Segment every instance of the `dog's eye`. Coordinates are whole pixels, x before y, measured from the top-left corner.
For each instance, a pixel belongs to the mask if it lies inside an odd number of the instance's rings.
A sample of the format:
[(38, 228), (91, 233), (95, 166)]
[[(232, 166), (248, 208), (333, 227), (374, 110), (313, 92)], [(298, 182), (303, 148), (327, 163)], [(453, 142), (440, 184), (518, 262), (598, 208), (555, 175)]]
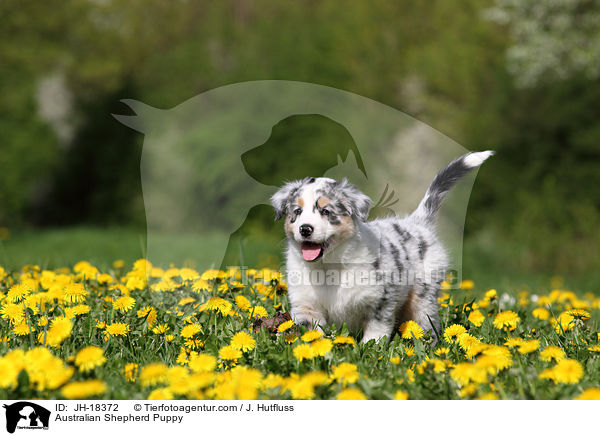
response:
[(324, 216), (328, 216), (330, 215), (330, 211), (327, 209), (323, 209), (322, 208), (321, 213)]
[(302, 209), (301, 208), (297, 208), (293, 211), (294, 215), (300, 215), (302, 213)]

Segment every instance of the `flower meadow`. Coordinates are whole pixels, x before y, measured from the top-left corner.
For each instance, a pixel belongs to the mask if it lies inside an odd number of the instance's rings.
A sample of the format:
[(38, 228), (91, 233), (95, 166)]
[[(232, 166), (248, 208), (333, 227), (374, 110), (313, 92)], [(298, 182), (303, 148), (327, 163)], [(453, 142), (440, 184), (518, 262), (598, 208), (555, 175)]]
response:
[(122, 260), (103, 271), (83, 260), (71, 268), (45, 270), (33, 264), (18, 271), (0, 270), (0, 394), (4, 399), (29, 398), (60, 399), (402, 399), (600, 399), (600, 297), (557, 288), (541, 292), (479, 289), (468, 279), (454, 290), (444, 281), (439, 298), (442, 324), (438, 343), (412, 320), (401, 325), (391, 343), (360, 343), (348, 334), (344, 326), (327, 327), (324, 332), (297, 326), (283, 314), (289, 311), (285, 283), (280, 273), (269, 269), (195, 271), (191, 268), (157, 268), (145, 260), (138, 260), (128, 269)]

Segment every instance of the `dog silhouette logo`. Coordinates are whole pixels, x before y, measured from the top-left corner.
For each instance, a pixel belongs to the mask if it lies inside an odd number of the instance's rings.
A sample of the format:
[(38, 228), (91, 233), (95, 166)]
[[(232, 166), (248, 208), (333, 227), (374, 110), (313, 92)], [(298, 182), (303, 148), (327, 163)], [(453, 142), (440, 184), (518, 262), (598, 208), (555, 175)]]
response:
[(51, 412), (43, 407), (31, 402), (22, 401), (8, 405), (4, 405), (6, 417), (6, 428), (9, 433), (14, 433), (17, 428), (22, 429), (48, 429)]

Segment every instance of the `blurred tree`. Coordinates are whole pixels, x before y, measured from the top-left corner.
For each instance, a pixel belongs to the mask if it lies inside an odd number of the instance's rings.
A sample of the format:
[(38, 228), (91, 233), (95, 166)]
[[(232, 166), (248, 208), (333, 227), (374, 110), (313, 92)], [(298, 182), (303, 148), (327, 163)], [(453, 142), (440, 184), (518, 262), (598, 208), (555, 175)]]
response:
[(600, 77), (600, 2), (593, 0), (567, 0), (544, 2), (533, 0), (496, 0), (495, 6), (486, 10), (485, 15), (488, 19), (508, 27), (512, 43), (506, 54), (509, 71), (515, 75), (517, 85), (524, 87), (534, 86), (540, 83), (558, 79), (564, 79), (576, 75), (588, 80)]

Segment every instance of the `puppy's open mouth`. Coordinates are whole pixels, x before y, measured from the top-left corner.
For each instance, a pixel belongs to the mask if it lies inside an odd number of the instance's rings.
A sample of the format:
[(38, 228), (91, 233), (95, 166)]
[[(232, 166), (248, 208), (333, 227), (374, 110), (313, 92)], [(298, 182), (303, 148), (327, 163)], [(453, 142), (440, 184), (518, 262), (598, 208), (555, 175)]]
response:
[(310, 242), (304, 242), (301, 244), (301, 248), (303, 259), (307, 261), (314, 261), (318, 259), (323, 255), (324, 249), (324, 245)]

